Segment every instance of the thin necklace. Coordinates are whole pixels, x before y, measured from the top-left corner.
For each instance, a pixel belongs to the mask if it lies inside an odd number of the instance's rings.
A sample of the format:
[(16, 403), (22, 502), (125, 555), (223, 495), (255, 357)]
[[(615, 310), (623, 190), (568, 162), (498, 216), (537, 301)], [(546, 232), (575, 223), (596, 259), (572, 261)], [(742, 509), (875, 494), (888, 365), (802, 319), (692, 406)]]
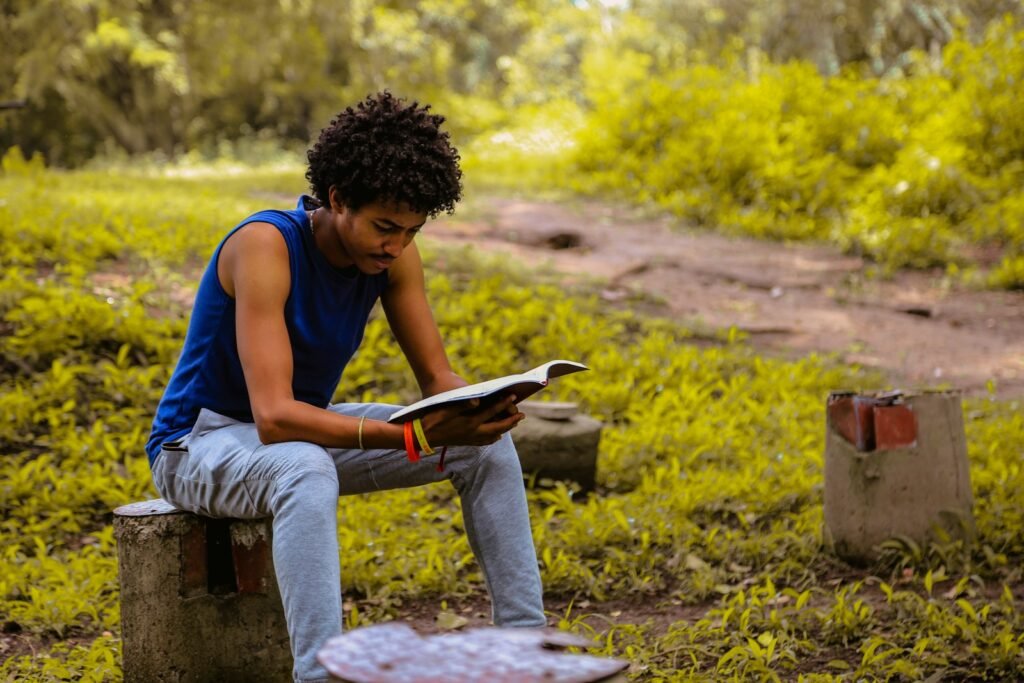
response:
[(312, 210), (307, 210), (307, 214), (309, 219), (310, 225), (310, 230), (311, 234), (315, 236), (315, 224), (313, 218), (317, 209)]

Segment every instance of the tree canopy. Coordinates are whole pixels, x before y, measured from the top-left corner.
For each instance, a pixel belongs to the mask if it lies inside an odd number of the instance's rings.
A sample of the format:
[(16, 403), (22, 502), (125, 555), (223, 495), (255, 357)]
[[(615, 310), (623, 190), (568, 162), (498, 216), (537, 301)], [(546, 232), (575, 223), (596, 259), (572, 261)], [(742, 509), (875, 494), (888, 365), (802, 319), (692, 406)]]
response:
[(0, 110), (0, 148), (17, 145), (27, 152), (41, 151), (50, 163), (70, 166), (107, 151), (176, 153), (209, 149), (240, 139), (306, 140), (341, 107), (381, 88), (458, 112), (456, 136), (478, 132), (519, 105), (564, 96), (583, 98), (579, 68), (585, 50), (594, 45), (615, 46), (646, 54), (663, 67), (698, 58), (712, 60), (740, 46), (779, 60), (806, 58), (827, 74), (854, 62), (877, 73), (899, 67), (910, 49), (937, 50), (959, 29), (973, 31), (1006, 12), (1022, 13), (1018, 0), (633, 0), (627, 3), (592, 0), (413, 0), (322, 2), (303, 0), (226, 0), (214, 4), (182, 0), (5, 0), (0, 33), (0, 102), (23, 102), (24, 106)]

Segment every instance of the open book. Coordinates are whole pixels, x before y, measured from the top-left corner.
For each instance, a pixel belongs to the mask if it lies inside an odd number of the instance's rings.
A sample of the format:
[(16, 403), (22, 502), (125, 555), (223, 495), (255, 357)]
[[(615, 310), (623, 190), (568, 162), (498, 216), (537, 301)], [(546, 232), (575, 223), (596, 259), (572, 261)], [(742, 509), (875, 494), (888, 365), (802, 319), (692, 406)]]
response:
[(510, 394), (515, 394), (517, 403), (530, 396), (546, 386), (551, 378), (590, 369), (586, 366), (577, 362), (562, 360), (553, 360), (520, 374), (510, 375), (440, 393), (417, 402), (398, 411), (391, 415), (387, 422), (394, 423), (403, 423), (414, 419), (440, 406), (448, 405), (476, 398), (481, 399), (481, 405), (487, 404), (489, 399), (497, 400)]

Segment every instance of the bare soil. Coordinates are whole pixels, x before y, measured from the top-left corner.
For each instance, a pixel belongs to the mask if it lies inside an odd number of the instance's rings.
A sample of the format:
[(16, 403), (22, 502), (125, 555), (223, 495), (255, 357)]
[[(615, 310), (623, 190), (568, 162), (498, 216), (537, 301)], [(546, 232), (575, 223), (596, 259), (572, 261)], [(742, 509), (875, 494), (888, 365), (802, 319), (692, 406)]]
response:
[(1024, 292), (973, 290), (936, 271), (900, 271), (888, 277), (877, 276), (873, 264), (828, 246), (769, 242), (688, 229), (673, 218), (646, 216), (631, 208), (596, 202), (560, 203), (489, 197), (471, 209), (469, 217), (440, 219), (429, 226), (429, 236), (443, 244), (471, 244), (482, 251), (509, 256), (559, 275), (565, 283), (596, 282), (610, 304), (644, 307), (645, 311), (706, 329), (735, 327), (749, 335), (750, 343), (761, 352), (792, 358), (812, 353), (833, 354), (842, 362), (874, 368), (884, 373), (894, 387), (909, 389), (942, 387), (961, 390), (968, 395), (987, 394), (991, 385), (1002, 398), (1024, 396)]

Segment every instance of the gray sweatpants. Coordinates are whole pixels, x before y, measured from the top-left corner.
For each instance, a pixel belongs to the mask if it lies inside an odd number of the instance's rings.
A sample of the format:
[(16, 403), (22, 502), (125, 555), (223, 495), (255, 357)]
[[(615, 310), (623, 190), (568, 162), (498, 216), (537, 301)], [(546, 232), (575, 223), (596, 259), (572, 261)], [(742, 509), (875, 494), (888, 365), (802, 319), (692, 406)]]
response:
[[(327, 449), (304, 441), (262, 445), (253, 424), (240, 422), (204, 409), (190, 434), (181, 442), (186, 450), (163, 450), (153, 465), (154, 484), (164, 499), (179, 508), (210, 517), (273, 518), (273, 559), (289, 630), (296, 681), (327, 681), (327, 671), (314, 659), (319, 648), (343, 628), (337, 519), (337, 496), (421, 485), (450, 478), (460, 496), (467, 537), (481, 567), (491, 596), (494, 624), (509, 627), (536, 627), (545, 625), (540, 580), (519, 460), (509, 434), (489, 447), (449, 447), (443, 472), (436, 471), (437, 455), (412, 464), (403, 450)], [(382, 404), (337, 404), (329, 409), (342, 414), (384, 420), (398, 408)]]

